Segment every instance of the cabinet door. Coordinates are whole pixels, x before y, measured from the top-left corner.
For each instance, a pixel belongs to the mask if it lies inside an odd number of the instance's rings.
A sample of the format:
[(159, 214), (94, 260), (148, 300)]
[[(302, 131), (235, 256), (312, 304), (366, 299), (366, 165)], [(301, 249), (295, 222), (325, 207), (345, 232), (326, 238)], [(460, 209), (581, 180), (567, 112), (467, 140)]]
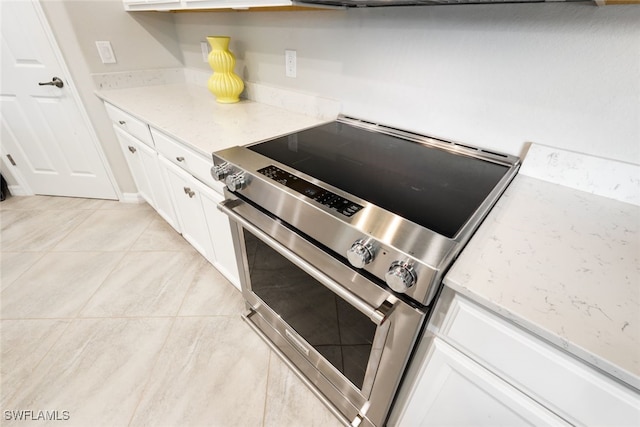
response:
[[(578, 360), (469, 300), (456, 294), (452, 298), (438, 334), (449, 343), (521, 390), (535, 400), (574, 425), (623, 426), (640, 426), (640, 396), (637, 391), (623, 386)], [(452, 292), (447, 288), (442, 292), (444, 302)]]
[(149, 184), (153, 199), (155, 203), (153, 206), (155, 209), (176, 231), (181, 232), (180, 226), (175, 213), (173, 203), (169, 195), (169, 190), (163, 177), (160, 170), (159, 157), (156, 151), (145, 145), (139, 146), (139, 152)]
[(488, 426), (492, 427), (501, 426), (569, 425), (534, 401), (440, 339), (435, 337), (419, 379), (410, 395), (408, 403), (400, 416), (397, 426)]
[(141, 147), (146, 147), (145, 145), (129, 134), (114, 126), (114, 129), (137, 187), (140, 195), (146, 202), (155, 207), (155, 202), (152, 195), (151, 185), (145, 170), (142, 155)]
[(206, 258), (211, 261), (214, 259), (214, 253), (201, 201), (202, 197), (202, 192), (206, 187), (190, 175), (167, 160), (163, 157), (159, 157), (160, 165), (161, 169), (165, 176), (170, 195), (173, 201), (178, 221), (183, 237), (197, 250)]
[(202, 202), (208, 226), (215, 255), (214, 266), (235, 286), (240, 290), (240, 284), (238, 270), (229, 220), (228, 217), (217, 209), (217, 204), (225, 198), (211, 189), (203, 194)]

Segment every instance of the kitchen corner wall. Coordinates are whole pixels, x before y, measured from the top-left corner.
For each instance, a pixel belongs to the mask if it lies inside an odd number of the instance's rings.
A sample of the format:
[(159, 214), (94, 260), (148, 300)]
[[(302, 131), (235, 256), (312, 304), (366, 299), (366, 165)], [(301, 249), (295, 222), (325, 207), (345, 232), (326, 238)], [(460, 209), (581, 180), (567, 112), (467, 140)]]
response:
[[(209, 70), (201, 55), (200, 44), (206, 35), (228, 35), (232, 37), (231, 47), (238, 59), (236, 70), (247, 80), (341, 100), (345, 114), (431, 135), (521, 155), (530, 141), (640, 165), (640, 6), (597, 7), (591, 4), (550, 4), (410, 7), (301, 12), (228, 12), (182, 13), (174, 15), (175, 30), (186, 67)], [(297, 50), (297, 78), (285, 78), (284, 49)]]
[[(120, 190), (125, 193), (136, 193), (136, 187), (130, 175), (129, 170), (101, 101), (94, 95), (95, 88), (91, 73), (104, 73), (135, 70), (182, 67), (182, 55), (178, 46), (171, 14), (157, 13), (139, 15), (126, 13), (121, 0), (40, 0), (57, 42), (61, 50), (84, 105), (95, 129)], [(102, 64), (95, 45), (95, 41), (110, 40), (117, 60), (117, 64)]]

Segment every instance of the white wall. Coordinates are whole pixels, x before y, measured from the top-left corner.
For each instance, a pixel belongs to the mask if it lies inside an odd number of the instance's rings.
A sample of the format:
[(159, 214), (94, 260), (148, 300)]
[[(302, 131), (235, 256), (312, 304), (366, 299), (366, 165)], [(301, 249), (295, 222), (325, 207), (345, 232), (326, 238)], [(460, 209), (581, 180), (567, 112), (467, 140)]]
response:
[[(349, 11), (184, 13), (174, 15), (175, 28), (186, 67), (208, 69), (201, 56), (199, 43), (206, 35), (223, 34), (232, 36), (231, 48), (239, 59), (235, 70), (247, 80), (340, 99), (346, 114), (432, 135), (520, 155), (527, 142), (534, 142), (640, 164), (640, 6), (597, 7), (590, 4), (531, 4), (527, 5), (484, 5), (363, 9)], [(297, 49), (298, 78), (284, 77), (284, 48)]]
[[(182, 67), (182, 56), (178, 47), (171, 14), (150, 13), (130, 14), (125, 12), (121, 0), (45, 0), (41, 3), (86, 109), (101, 142), (104, 151), (121, 191), (126, 192), (133, 192), (137, 191), (101, 101), (93, 94), (96, 89), (90, 74), (142, 69)], [(114, 64), (101, 64), (95, 44), (97, 40), (110, 40), (118, 62)]]

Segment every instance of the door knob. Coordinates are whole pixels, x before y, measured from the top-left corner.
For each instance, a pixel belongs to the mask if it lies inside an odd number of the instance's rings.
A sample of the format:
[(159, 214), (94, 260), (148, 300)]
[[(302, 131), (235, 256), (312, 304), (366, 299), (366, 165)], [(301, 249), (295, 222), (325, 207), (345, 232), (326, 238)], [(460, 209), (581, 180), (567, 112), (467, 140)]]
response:
[(59, 78), (57, 77), (53, 77), (51, 82), (41, 82), (37, 84), (41, 86), (42, 86), (46, 85), (55, 86), (59, 88), (62, 88), (64, 85), (63, 81)]

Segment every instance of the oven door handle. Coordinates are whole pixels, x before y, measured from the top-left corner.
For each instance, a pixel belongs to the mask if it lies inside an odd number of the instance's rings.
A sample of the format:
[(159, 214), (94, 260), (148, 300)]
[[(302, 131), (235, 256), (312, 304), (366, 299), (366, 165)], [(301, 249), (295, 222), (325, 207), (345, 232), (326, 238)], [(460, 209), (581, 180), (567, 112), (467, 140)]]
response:
[(387, 318), (387, 314), (391, 312), (391, 308), (384, 304), (385, 312), (380, 311), (349, 291), (311, 264), (302, 258), (275, 239), (225, 205), (225, 200), (217, 206), (219, 210), (273, 248), (287, 259), (310, 275), (372, 320), (375, 324), (379, 326), (383, 324)]

